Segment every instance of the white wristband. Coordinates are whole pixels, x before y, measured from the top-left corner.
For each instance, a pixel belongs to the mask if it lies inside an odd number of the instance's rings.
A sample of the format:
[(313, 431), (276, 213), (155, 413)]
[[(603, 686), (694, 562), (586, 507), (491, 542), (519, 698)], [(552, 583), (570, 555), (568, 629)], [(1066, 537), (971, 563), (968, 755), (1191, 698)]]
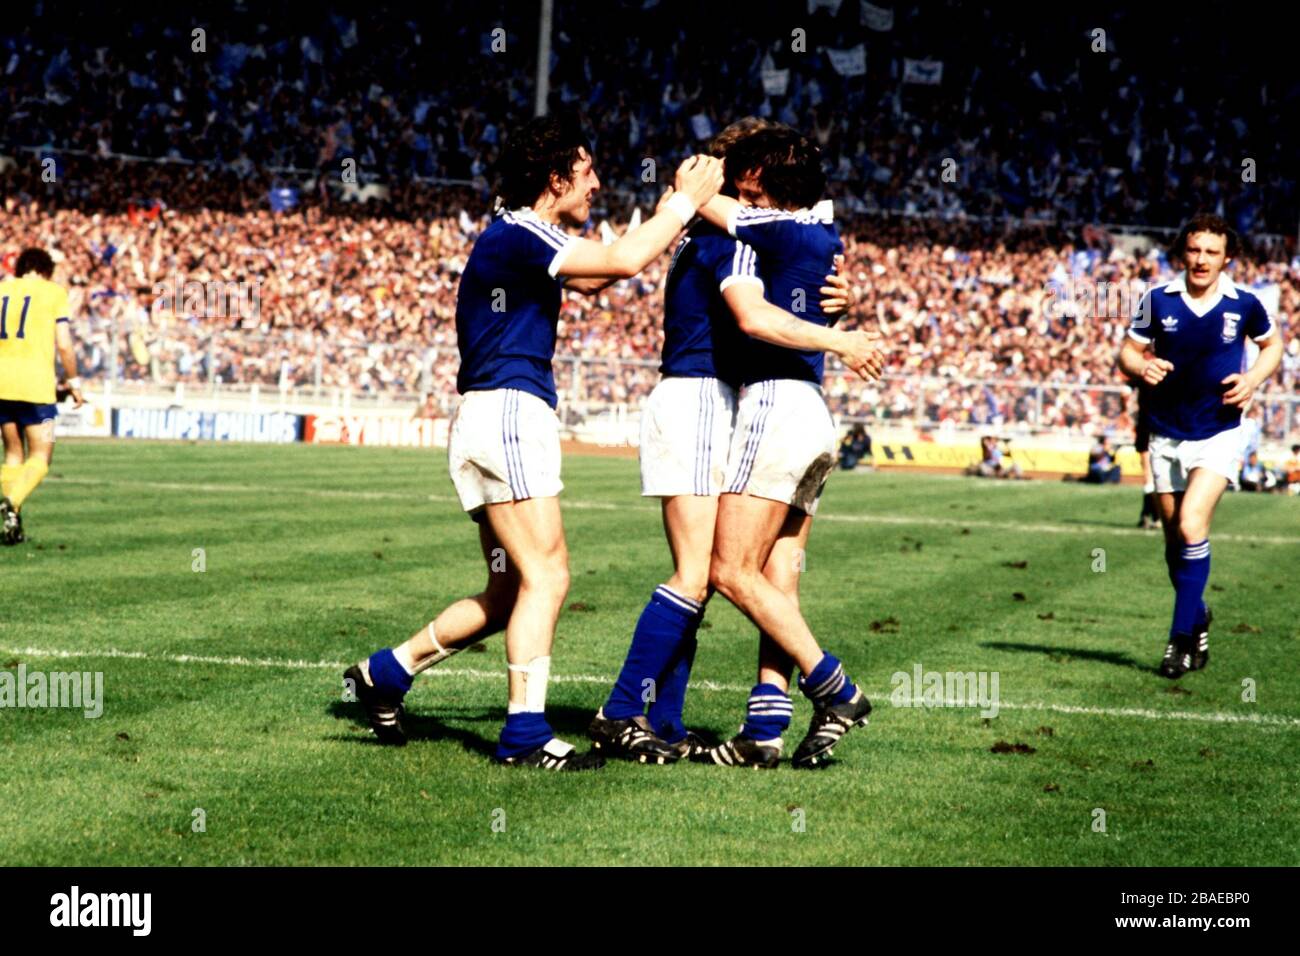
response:
[(665, 204), (665, 209), (669, 209), (678, 215), (682, 222), (682, 226), (687, 226), (694, 217), (698, 207), (687, 195), (680, 193), (675, 193)]
[(81, 386), (81, 381), (79, 377), (74, 376), (74, 377), (67, 379), (65, 383), (70, 389), (80, 390)]

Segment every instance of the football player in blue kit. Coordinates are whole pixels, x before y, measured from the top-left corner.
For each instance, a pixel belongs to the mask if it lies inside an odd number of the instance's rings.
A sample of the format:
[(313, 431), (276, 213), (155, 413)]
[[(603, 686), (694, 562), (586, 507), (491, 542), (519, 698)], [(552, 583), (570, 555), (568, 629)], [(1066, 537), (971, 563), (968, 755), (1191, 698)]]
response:
[(382, 649), (346, 671), (344, 678), (381, 742), (403, 744), (402, 701), (415, 675), (490, 634), (505, 630), (509, 685), (507, 717), (495, 754), (500, 763), (564, 770), (591, 769), (604, 763), (600, 754), (582, 753), (553, 734), (544, 713), (555, 625), (569, 586), (568, 556), (558, 499), (561, 490), (559, 434), (552, 363), (563, 287), (591, 294), (616, 279), (633, 276), (665, 251), (724, 181), (719, 159), (693, 156), (677, 170), (674, 189), (645, 223), (609, 245), (572, 236), (560, 227), (584, 225), (599, 184), (589, 144), (574, 118), (550, 116), (527, 121), (511, 135), (498, 162), (500, 211), (472, 248), (458, 287), (456, 324), (461, 363), (456, 386), (463, 397), (451, 423), (448, 448), (451, 476), (463, 509), (475, 519), (488, 575), (485, 590), (452, 604), (397, 649)]
[[(672, 763), (703, 748), (704, 742), (684, 728), (684, 698), (707, 600), (715, 521), (727, 465), (746, 341), (750, 336), (784, 347), (836, 352), (847, 367), (873, 378), (879, 374), (883, 360), (875, 335), (823, 327), (774, 310), (751, 310), (739, 325), (723, 297), (733, 285), (749, 283), (761, 290), (755, 250), (702, 219), (692, 226), (677, 248), (665, 287), (662, 378), (643, 407), (640, 458), (643, 496), (660, 497), (665, 531), (674, 561), (674, 575), (656, 588), (640, 616), (619, 678), (588, 730), (595, 748), (608, 755), (656, 764)], [(802, 539), (796, 531), (776, 540), (763, 571), (773, 584), (797, 600)], [(710, 145), (710, 154), (721, 157), (741, 139), (773, 125), (752, 116), (725, 128)], [(828, 314), (842, 314), (847, 303), (847, 281), (832, 273), (818, 291)], [(736, 196), (736, 185), (730, 180), (723, 191)]]
[[(792, 551), (803, 551), (824, 484), (834, 466), (839, 436), (821, 391), (824, 352), (792, 349), (749, 338), (742, 344), (736, 426), (719, 504), (709, 583), (748, 616), (761, 633), (758, 682), (750, 693), (746, 719), (738, 735), (718, 746), (691, 756), (694, 760), (729, 765), (772, 767), (779, 761), (794, 708), (787, 692), (794, 665), (801, 671), (799, 686), (815, 709), (810, 727), (790, 759), (796, 769), (820, 766), (846, 732), (866, 723), (871, 706), (864, 693), (849, 680), (839, 660), (821, 648), (800, 612), (798, 600), (763, 574), (769, 555), (782, 539), (792, 542)], [(828, 203), (819, 202), (826, 180), (817, 146), (796, 131), (781, 126), (746, 137), (728, 151), (725, 165), (750, 206), (721, 195), (701, 209), (701, 216), (751, 248), (757, 257), (757, 277), (731, 285), (722, 295), (742, 329), (764, 314), (779, 322), (827, 330), (830, 321), (811, 294), (842, 249)]]
[[(1143, 385), (1142, 406), (1150, 428), (1149, 453), (1166, 545), (1165, 556), (1175, 597), (1168, 643), (1158, 672), (1173, 680), (1206, 665), (1211, 614), (1202, 601), (1210, 570), (1209, 532), (1216, 505), (1241, 466), (1239, 433), (1242, 411), (1256, 389), (1278, 369), (1283, 353), (1282, 336), (1255, 295), (1233, 283), (1223, 269), (1239, 251), (1238, 237), (1222, 218), (1211, 215), (1197, 215), (1182, 227), (1171, 248), (1171, 259), (1183, 263), (1186, 269), (1169, 283), (1151, 288), (1143, 297), (1117, 358), (1120, 370)], [(1247, 337), (1261, 346), (1254, 364), (1246, 368), (1245, 344)]]

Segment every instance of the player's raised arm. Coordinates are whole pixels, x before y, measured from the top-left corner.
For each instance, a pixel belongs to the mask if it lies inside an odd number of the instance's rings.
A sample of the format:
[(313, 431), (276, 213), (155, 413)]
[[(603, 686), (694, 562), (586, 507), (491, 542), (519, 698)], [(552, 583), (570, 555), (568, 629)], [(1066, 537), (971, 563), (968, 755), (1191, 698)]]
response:
[(557, 275), (576, 278), (626, 278), (637, 274), (667, 249), (679, 233), (695, 215), (698, 209), (716, 195), (723, 183), (723, 168), (721, 160), (705, 156), (693, 156), (686, 160), (677, 171), (674, 191), (657, 213), (635, 230), (608, 245), (592, 240), (581, 240), (573, 244), (557, 266)]
[(879, 378), (884, 366), (884, 355), (879, 346), (879, 334), (863, 331), (847, 331), (824, 327), (812, 322), (805, 321), (767, 301), (763, 296), (763, 286), (756, 282), (737, 282), (726, 286), (722, 294), (742, 331), (751, 336), (782, 347), (812, 351), (821, 351), (835, 353), (848, 368), (868, 380)]
[(734, 235), (734, 218), (744, 206), (736, 199), (725, 195), (716, 195), (700, 206), (699, 215), (711, 224)]

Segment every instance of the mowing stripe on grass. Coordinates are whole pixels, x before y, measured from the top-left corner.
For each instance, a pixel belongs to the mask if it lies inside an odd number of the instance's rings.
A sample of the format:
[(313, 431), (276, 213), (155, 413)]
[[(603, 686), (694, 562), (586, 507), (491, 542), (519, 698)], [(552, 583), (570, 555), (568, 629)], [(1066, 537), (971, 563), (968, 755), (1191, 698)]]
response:
[[(281, 495), (362, 500), (398, 500), (445, 503), (459, 503), (454, 496), (446, 495), (261, 486), (229, 484), (157, 482), (113, 479), (59, 478), (47, 479), (47, 483), (81, 485), (141, 487), (161, 491), (198, 492), (233, 494)], [(1144, 537), (1154, 537), (1151, 532), (1136, 528), (1121, 528), (1092, 525), (1016, 524), (985, 519), (961, 519), (889, 514), (835, 514), (823, 512), (818, 521), (898, 525), (916, 525), (1025, 531), (1034, 533)], [(659, 507), (580, 500), (566, 497), (562, 499), (564, 507), (583, 510), (660, 512)], [(1212, 540), (1285, 545), (1300, 545), (1300, 537), (1288, 536), (1215, 533)]]
[[(97, 658), (124, 659), (174, 664), (196, 664), (301, 670), (345, 670), (352, 662), (330, 661), (286, 660), (265, 658), (225, 657), (182, 654), (152, 654), (108, 648), (81, 651), (28, 647), (23, 648), (0, 646), (0, 654), (61, 659)], [(1214, 712), (1161, 711), (1136, 708), (1106, 708), (1036, 702), (1015, 703), (998, 702), (999, 709), (1054, 712), (1060, 714), (1227, 724), (1242, 724), (1300, 730), (1300, 718), (1275, 715)], [(430, 676), (459, 678), (471, 681), (505, 681), (505, 671), (488, 671), (466, 668), (437, 668), (424, 672)], [(689, 688), (704, 691), (746, 694), (752, 689), (747, 685), (735, 685), (699, 680), (690, 682)], [(549, 680), (560, 683), (613, 685), (613, 677), (594, 675), (574, 675), (552, 674)], [(887, 699), (891, 696), (889, 691), (867, 690), (868, 696)], [(916, 699), (913, 705), (924, 706), (924, 699)]]

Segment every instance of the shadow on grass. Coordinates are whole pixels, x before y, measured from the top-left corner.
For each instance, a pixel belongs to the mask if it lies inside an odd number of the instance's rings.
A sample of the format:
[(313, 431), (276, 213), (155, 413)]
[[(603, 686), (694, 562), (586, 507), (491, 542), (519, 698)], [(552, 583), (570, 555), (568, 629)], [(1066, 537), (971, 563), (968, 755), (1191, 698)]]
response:
[(1137, 661), (1127, 654), (1110, 651), (1099, 651), (1077, 648), (1037, 645), (1012, 642), (983, 642), (980, 646), (990, 649), (1036, 653), (1054, 658), (1066, 658), (1099, 662), (1132, 669), (1145, 673), (1158, 674), (1158, 668)]
[[(504, 707), (476, 708), (452, 706), (438, 708), (438, 714), (406, 712), (401, 720), (409, 741), (440, 740), (456, 740), (467, 751), (488, 757), (495, 755), (498, 734), (505, 722), (506, 712)], [(558, 736), (584, 750), (591, 746), (585, 733), (595, 712), (584, 708), (549, 706), (546, 712), (547, 721)], [(356, 726), (368, 729), (368, 723), (359, 704), (334, 700), (326, 710), (336, 719), (349, 721)], [(368, 746), (380, 746), (373, 734), (362, 738), (337, 736), (332, 739)], [(486, 733), (446, 723), (445, 719), (452, 719), (459, 723), (487, 724)]]

